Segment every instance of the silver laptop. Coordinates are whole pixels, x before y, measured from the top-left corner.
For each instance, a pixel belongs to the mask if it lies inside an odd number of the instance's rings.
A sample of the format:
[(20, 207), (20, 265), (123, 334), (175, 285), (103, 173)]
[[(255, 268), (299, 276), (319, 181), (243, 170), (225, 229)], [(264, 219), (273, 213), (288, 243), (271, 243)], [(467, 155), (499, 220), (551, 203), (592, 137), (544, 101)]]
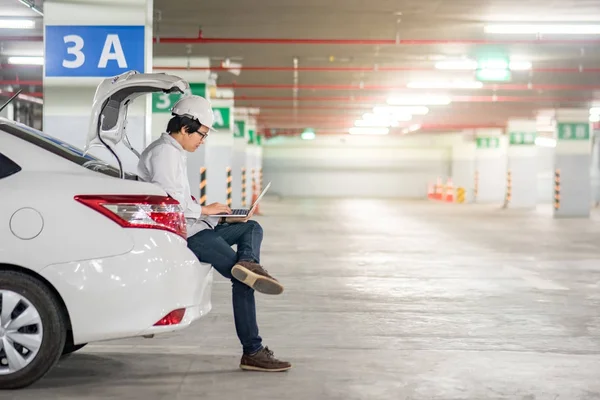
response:
[(220, 214), (216, 214), (219, 216), (226, 217), (235, 217), (244, 218), (247, 216), (255, 209), (262, 198), (271, 186), (271, 182), (269, 182), (249, 209), (232, 209), (232, 213), (230, 214), (224, 213)]

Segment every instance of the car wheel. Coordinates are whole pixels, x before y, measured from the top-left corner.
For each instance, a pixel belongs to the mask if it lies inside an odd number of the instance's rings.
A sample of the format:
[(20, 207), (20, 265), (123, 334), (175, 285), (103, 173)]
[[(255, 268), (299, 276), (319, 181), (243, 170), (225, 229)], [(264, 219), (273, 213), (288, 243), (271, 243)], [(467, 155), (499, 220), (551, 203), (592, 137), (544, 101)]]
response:
[(64, 317), (61, 311), (61, 306), (51, 291), (41, 281), (22, 273), (11, 271), (0, 271), (0, 389), (18, 389), (26, 387), (41, 379), (57, 362), (62, 352), (66, 338), (66, 330)]
[(62, 357), (66, 357), (71, 354), (81, 349), (87, 345), (87, 343), (83, 343), (83, 344), (76, 345), (68, 344), (65, 345), (62, 352)]

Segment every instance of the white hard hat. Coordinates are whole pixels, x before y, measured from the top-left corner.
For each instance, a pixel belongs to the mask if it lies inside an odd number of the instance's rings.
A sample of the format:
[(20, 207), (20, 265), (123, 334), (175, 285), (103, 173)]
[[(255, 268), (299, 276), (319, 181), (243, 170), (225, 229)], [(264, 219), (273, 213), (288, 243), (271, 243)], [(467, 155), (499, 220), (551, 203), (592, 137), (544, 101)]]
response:
[(217, 131), (212, 126), (214, 122), (214, 116), (211, 103), (203, 97), (195, 95), (191, 95), (182, 98), (172, 107), (172, 113), (179, 116), (187, 116), (198, 121), (203, 125), (208, 127), (213, 131)]

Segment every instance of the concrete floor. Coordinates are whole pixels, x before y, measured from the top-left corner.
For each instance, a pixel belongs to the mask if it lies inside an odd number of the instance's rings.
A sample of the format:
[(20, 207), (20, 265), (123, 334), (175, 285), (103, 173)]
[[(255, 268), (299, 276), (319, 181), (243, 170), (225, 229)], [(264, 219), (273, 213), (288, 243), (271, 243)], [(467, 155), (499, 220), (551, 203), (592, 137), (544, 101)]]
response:
[(531, 212), (502, 210), (497, 207), (413, 202), (330, 200), (302, 200), (279, 202), (270, 199), (263, 206), (264, 216), (258, 218), (266, 230), (263, 260), (268, 269), (287, 286), (281, 297), (258, 296), (259, 320), (262, 336), (276, 355), (294, 362), (294, 369), (286, 373), (269, 374), (238, 371), (240, 352), (232, 320), (229, 283), (219, 276), (214, 289), (214, 310), (204, 321), (181, 333), (153, 339), (135, 339), (92, 345), (60, 363), (45, 379), (26, 391), (1, 394), (1, 399), (237, 399), (386, 399), (537, 399), (600, 399), (600, 219), (595, 214), (591, 220), (552, 220), (550, 207)]

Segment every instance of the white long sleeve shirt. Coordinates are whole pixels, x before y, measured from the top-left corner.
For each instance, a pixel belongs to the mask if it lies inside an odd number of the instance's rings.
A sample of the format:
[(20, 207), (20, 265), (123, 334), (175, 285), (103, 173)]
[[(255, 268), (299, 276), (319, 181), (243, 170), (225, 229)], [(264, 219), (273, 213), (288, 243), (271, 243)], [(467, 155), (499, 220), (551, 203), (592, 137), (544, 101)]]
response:
[(213, 229), (219, 222), (219, 216), (202, 216), (202, 206), (192, 199), (187, 172), (187, 157), (186, 152), (180, 144), (167, 133), (163, 133), (160, 138), (151, 143), (142, 153), (138, 165), (138, 176), (144, 181), (158, 185), (183, 206), (187, 224), (187, 238), (204, 229)]

